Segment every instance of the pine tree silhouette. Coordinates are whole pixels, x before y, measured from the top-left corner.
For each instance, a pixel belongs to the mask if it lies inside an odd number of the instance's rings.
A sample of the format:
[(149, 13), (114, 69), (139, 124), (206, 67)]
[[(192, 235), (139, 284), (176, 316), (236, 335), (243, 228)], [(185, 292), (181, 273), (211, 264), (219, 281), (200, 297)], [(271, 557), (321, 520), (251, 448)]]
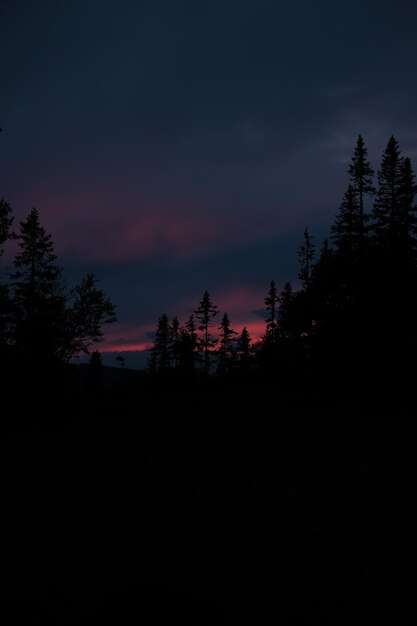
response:
[(170, 366), (170, 335), (169, 320), (165, 312), (158, 320), (154, 343), (150, 351), (148, 362), (148, 370), (152, 372), (164, 372), (168, 370)]
[(359, 134), (352, 159), (349, 168), (349, 187), (351, 188), (353, 196), (351, 200), (358, 208), (358, 214), (354, 222), (358, 241), (357, 247), (360, 255), (362, 254), (366, 229), (366, 224), (369, 218), (365, 211), (365, 198), (367, 195), (372, 196), (376, 193), (373, 184), (374, 171), (368, 160), (368, 152), (363, 139), (361, 135)]
[(304, 288), (308, 289), (310, 282), (312, 269), (315, 256), (315, 247), (313, 243), (313, 236), (309, 234), (308, 226), (304, 231), (304, 238), (303, 243), (300, 247), (298, 253), (300, 268), (298, 276), (301, 281)]
[(58, 361), (66, 363), (74, 356), (81, 354), (88, 354), (90, 346), (103, 336), (102, 325), (116, 321), (115, 306), (105, 295), (103, 290), (97, 288), (98, 279), (92, 274), (88, 274), (79, 285), (69, 289), (63, 278), (62, 268), (57, 264), (51, 235), (40, 224), (38, 211), (34, 207), (26, 220), (21, 222), (18, 238), (20, 251), (14, 258), (14, 271), (11, 275), (12, 301), (12, 333), (11, 342), (16, 353), (30, 362), (37, 360), (45, 364)]
[(218, 327), (220, 331), (218, 355), (219, 355), (218, 368), (218, 373), (223, 375), (231, 371), (234, 360), (234, 350), (233, 346), (236, 333), (231, 327), (230, 321), (226, 312), (225, 311), (220, 326)]
[(34, 207), (25, 221), (20, 222), (20, 229), (18, 237), (20, 250), (15, 257), (14, 264), (15, 271), (11, 275), (13, 292), (14, 340), (17, 351), (29, 360), (40, 359), (50, 360), (55, 354), (58, 329), (63, 327), (65, 316), (65, 300), (62, 287), (62, 271), (56, 260), (52, 238), (40, 224), (38, 211)]
[(238, 358), (238, 366), (240, 370), (244, 373), (250, 372), (252, 360), (251, 347), (251, 339), (250, 335), (246, 326), (242, 330), (241, 334), (237, 337), (237, 345), (236, 350)]
[(202, 332), (201, 346), (203, 351), (204, 359), (204, 374), (208, 375), (210, 368), (210, 354), (212, 350), (216, 345), (217, 341), (213, 334), (210, 332), (210, 328), (213, 324), (214, 317), (218, 314), (218, 307), (212, 303), (208, 291), (206, 290), (200, 303), (198, 308), (194, 311), (199, 330)]

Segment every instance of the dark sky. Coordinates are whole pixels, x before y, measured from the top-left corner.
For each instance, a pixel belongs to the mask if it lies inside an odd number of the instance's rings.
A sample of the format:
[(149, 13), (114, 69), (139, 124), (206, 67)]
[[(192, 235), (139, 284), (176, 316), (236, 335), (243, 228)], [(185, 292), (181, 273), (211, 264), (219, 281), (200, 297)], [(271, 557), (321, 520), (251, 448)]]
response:
[[(103, 349), (121, 350), (144, 345), (162, 312), (185, 319), (198, 304), (205, 288), (238, 330), (246, 323), (254, 335), (262, 331), (261, 309), (271, 278), (281, 287), (287, 279), (297, 286), (297, 250), (307, 224), (318, 248), (329, 231), (347, 184), (347, 169), (359, 132), (364, 138), (372, 164), (377, 170), (384, 147), (393, 133), (403, 153), (415, 160), (417, 153), (417, 4), (415, 0), (342, 2), (301, 0), (295, 3), (267, 0), (178, 1), (76, 0), (2, 1), (0, 8), (0, 55), (1, 77), (0, 118), (0, 192), (11, 204), (18, 222), (36, 205), (43, 225), (52, 233), (59, 258), (71, 280), (77, 280), (88, 271), (94, 271), (118, 308), (119, 323), (109, 328)], [(134, 366), (142, 361), (132, 355), (126, 364)]]

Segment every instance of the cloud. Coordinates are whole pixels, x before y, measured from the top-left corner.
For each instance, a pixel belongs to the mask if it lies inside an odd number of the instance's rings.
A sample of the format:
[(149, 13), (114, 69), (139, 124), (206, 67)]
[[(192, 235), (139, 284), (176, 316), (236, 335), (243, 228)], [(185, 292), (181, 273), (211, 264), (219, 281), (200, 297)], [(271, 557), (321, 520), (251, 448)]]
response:
[[(167, 205), (153, 205), (151, 200), (138, 201), (138, 195), (133, 189), (128, 197), (120, 198), (117, 193), (117, 185), (113, 184), (111, 190), (101, 189), (99, 183), (86, 186), (74, 184), (69, 180), (54, 188), (53, 180), (42, 190), (35, 190), (33, 206), (38, 206), (41, 222), (52, 235), (56, 250), (59, 256), (87, 261), (120, 263), (129, 260), (140, 260), (163, 254), (169, 256), (174, 254), (181, 256), (192, 254), (226, 240), (231, 228), (231, 219), (223, 219), (222, 223), (203, 211), (177, 206), (174, 199)], [(22, 216), (18, 219), (25, 219), (30, 207)]]
[[(215, 293), (212, 297), (213, 304), (218, 305), (218, 315), (213, 321), (213, 329), (217, 328), (220, 324), (223, 314), (227, 312), (233, 329), (240, 333), (245, 325), (254, 341), (260, 339), (265, 331), (265, 323), (254, 310), (255, 306), (263, 301), (264, 295), (260, 289), (249, 286), (240, 286), (230, 289), (224, 289)], [(153, 323), (141, 324), (133, 321), (121, 323), (117, 323), (106, 328), (104, 340), (100, 344), (99, 350), (110, 353), (125, 351), (145, 351), (152, 346), (157, 321), (156, 317)], [(198, 306), (198, 301), (192, 301), (188, 297), (170, 304), (177, 307), (176, 312), (181, 324), (185, 323), (189, 316)]]
[(99, 345), (100, 351), (110, 352), (133, 351), (146, 351), (153, 343), (150, 338), (151, 332), (150, 325), (138, 324), (116, 323), (110, 327), (105, 328), (105, 334), (103, 340)]

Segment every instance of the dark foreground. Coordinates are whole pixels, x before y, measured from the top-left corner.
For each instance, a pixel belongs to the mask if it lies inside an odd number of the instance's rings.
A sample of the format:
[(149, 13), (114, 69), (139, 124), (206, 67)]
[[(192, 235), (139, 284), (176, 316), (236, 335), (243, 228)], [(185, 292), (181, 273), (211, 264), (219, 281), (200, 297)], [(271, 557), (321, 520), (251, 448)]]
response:
[(126, 397), (117, 392), (100, 399), (92, 396), (78, 398), (71, 408), (60, 406), (45, 411), (45, 425), (30, 423), (30, 417), (5, 430), (2, 442), (2, 511), (1, 606), (5, 624), (99, 624), (104, 620), (117, 624), (275, 624), (414, 624), (416, 579), (413, 555), (415, 487), (410, 478), (415, 442), (412, 434), (413, 410), (378, 407), (288, 396), (283, 404), (270, 385), (261, 389), (245, 385), (228, 390), (217, 388), (163, 392), (156, 388)]

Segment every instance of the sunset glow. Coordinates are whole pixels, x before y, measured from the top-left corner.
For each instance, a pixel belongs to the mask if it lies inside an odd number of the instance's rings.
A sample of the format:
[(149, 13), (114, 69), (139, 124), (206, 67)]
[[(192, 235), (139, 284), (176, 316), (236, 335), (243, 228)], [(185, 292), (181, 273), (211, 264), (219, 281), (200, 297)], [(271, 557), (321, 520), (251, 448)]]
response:
[(2, 390), (2, 621), (3, 625), (153, 624), (189, 626), (257, 625), (408, 625), (416, 612), (413, 514), (417, 362), (417, 0), (282, 2), (270, 0), (0, 0), (0, 355)]
[[(225, 5), (220, 11), (206, 3), (191, 3), (184, 14), (170, 2), (142, 3), (129, 2), (117, 12), (84, 4), (81, 12), (70, 2), (62, 15), (61, 3), (29, 3), (23, 12), (14, 2), (6, 3), (4, 36), (0, 43), (7, 63), (4, 74), (0, 145), (0, 196), (9, 201), (15, 217), (14, 230), (35, 206), (43, 226), (52, 237), (57, 258), (71, 287), (90, 271), (97, 276), (101, 287), (116, 305), (118, 322), (106, 330), (100, 349), (146, 351), (161, 314), (176, 315), (184, 323), (207, 288), (220, 314), (227, 312), (233, 328), (239, 333), (245, 325), (255, 341), (265, 333), (264, 301), (271, 279), (280, 291), (287, 280), (296, 288), (299, 267), (297, 253), (307, 224), (318, 253), (345, 190), (347, 168), (358, 132), (366, 136), (370, 160), (376, 164), (387, 137), (394, 131), (408, 156), (416, 155), (414, 82), (404, 78), (413, 75), (415, 35), (403, 4), (396, 43), (404, 65), (399, 73), (396, 58), (378, 45), (394, 36), (391, 28), (370, 4), (360, 8), (365, 18), (358, 24), (353, 11), (339, 20), (336, 9), (317, 9), (310, 3), (302, 4), (308, 18), (303, 20), (298, 6), (286, 6), (286, 18), (277, 3), (239, 3), (239, 11)], [(347, 47), (343, 34), (359, 28), (362, 42), (375, 36), (367, 26), (378, 22), (378, 36), (361, 51)], [(18, 242), (8, 242), (2, 259), (5, 276), (10, 270)], [(381, 57), (387, 74), (395, 77), (394, 83), (380, 80)]]
[[(260, 317), (259, 308), (259, 304), (263, 302), (263, 294), (257, 290), (243, 287), (230, 290), (220, 293), (216, 302), (219, 309), (219, 314), (216, 318), (213, 325), (213, 331), (217, 331), (223, 313), (227, 312), (234, 330), (239, 333), (246, 327), (254, 344), (261, 339), (265, 332), (265, 325), (264, 316)], [(153, 334), (156, 328), (158, 319), (154, 319), (154, 323), (145, 325), (129, 325), (120, 323), (108, 328), (105, 332), (105, 336), (99, 347), (100, 351), (113, 353), (134, 351), (145, 352), (153, 345)], [(193, 310), (192, 306), (197, 307), (198, 301), (192, 305), (188, 300), (179, 304), (178, 316), (180, 324), (184, 324)]]

